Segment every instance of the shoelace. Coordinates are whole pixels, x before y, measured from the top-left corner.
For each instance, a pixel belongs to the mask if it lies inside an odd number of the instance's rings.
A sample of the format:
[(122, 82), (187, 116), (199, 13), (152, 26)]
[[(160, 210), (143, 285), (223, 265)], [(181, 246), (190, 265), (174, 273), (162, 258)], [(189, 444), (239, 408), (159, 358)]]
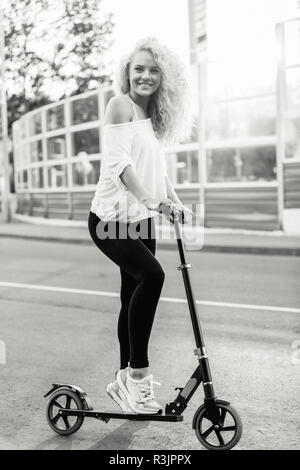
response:
[(154, 399), (153, 384), (155, 384), (161, 386), (161, 383), (151, 380), (147, 383), (144, 383), (138, 384), (138, 387), (141, 398), (140, 402), (146, 402)]

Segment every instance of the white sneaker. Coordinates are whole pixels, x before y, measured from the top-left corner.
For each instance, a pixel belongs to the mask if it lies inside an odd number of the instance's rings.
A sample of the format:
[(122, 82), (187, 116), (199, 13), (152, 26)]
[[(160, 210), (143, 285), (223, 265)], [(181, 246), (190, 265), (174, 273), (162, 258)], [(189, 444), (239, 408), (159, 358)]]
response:
[(122, 411), (126, 412), (127, 413), (132, 413), (132, 410), (129, 405), (125, 395), (119, 387), (119, 386), (116, 379), (114, 382), (108, 384), (106, 388), (106, 391), (109, 396), (121, 407)]
[(130, 375), (128, 366), (126, 369), (118, 372), (117, 375), (117, 382), (119, 386), (120, 391), (122, 391), (125, 396), (130, 407), (132, 411), (136, 413), (143, 414), (156, 414), (161, 412), (163, 408), (160, 404), (155, 401), (154, 397), (153, 388), (153, 384), (161, 385), (160, 383), (153, 381), (153, 377), (154, 376), (150, 375), (140, 380), (133, 379)]

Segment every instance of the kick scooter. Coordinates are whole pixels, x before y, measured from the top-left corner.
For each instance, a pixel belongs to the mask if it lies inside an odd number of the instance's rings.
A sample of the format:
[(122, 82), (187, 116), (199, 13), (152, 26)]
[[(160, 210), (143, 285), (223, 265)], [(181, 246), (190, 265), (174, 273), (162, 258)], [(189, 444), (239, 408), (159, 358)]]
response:
[(169, 220), (174, 224), (181, 265), (177, 268), (182, 273), (196, 345), (194, 353), (198, 361), (198, 366), (184, 387), (175, 387), (179, 392), (174, 401), (166, 404), (164, 413), (152, 414), (143, 414), (99, 411), (93, 409), (90, 399), (80, 387), (73, 385), (53, 382), (53, 386), (43, 397), (49, 397), (46, 412), (47, 421), (51, 429), (60, 435), (67, 436), (76, 432), (81, 426), (85, 418), (95, 418), (108, 423), (110, 419), (118, 419), (177, 422), (183, 421), (183, 413), (189, 401), (202, 382), (204, 401), (194, 414), (192, 426), (200, 443), (206, 448), (212, 450), (228, 450), (234, 447), (240, 439), (242, 434), (242, 422), (238, 414), (228, 401), (220, 400), (215, 397), (211, 373), (195, 301), (193, 295), (188, 269), (192, 266), (186, 260), (182, 239), (178, 213), (171, 211), (169, 205), (165, 203), (160, 203), (159, 212), (169, 216)]

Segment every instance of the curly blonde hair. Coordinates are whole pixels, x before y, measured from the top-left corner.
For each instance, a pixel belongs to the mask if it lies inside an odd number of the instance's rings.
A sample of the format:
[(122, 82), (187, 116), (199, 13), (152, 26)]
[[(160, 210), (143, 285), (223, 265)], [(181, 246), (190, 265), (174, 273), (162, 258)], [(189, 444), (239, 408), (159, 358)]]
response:
[(122, 94), (130, 92), (129, 71), (130, 65), (136, 53), (142, 50), (148, 51), (152, 54), (154, 59), (161, 70), (161, 83), (159, 88), (151, 97), (148, 108), (154, 131), (158, 139), (167, 145), (179, 143), (189, 139), (196, 117), (192, 114), (191, 91), (185, 73), (185, 67), (179, 57), (166, 46), (161, 44), (155, 37), (150, 36), (137, 42), (132, 52), (123, 57), (120, 62), (116, 75), (117, 80), (116, 84)]

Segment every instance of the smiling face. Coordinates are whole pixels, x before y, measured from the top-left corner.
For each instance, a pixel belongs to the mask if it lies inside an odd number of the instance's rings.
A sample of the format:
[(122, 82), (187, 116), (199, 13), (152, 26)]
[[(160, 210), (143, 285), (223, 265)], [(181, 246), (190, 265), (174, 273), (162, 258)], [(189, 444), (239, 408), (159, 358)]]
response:
[(140, 96), (146, 97), (149, 96), (149, 97), (159, 88), (161, 81), (161, 72), (150, 51), (142, 50), (136, 53), (130, 65), (129, 72), (130, 90)]

